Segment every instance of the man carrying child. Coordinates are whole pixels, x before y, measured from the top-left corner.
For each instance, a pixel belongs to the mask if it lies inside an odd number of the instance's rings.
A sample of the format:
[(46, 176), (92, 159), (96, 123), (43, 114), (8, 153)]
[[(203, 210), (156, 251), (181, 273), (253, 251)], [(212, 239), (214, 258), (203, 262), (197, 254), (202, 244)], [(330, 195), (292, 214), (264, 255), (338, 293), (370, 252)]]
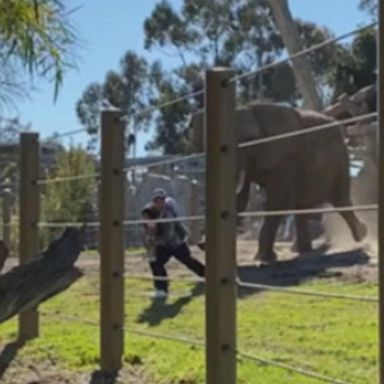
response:
[[(164, 298), (168, 296), (169, 283), (167, 280), (167, 274), (165, 266), (172, 256), (200, 277), (204, 277), (205, 273), (205, 266), (198, 260), (192, 257), (187, 241), (188, 232), (180, 221), (154, 222), (149, 221), (144, 225), (145, 229), (145, 238), (144, 243), (147, 249), (149, 259), (149, 263), (154, 279), (154, 285), (155, 289), (154, 298)], [(153, 191), (152, 200), (144, 206), (141, 212), (143, 219), (149, 220), (170, 219), (177, 218), (178, 214), (175, 200), (167, 194), (166, 190), (161, 188), (157, 188)]]

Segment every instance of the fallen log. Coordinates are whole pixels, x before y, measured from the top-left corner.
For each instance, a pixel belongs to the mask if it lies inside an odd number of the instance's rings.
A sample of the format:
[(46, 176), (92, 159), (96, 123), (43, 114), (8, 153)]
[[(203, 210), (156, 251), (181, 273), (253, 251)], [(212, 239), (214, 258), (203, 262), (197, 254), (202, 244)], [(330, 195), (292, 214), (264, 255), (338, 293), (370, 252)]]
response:
[(81, 277), (84, 274), (77, 268), (74, 265), (83, 248), (83, 231), (78, 229), (70, 228), (64, 231), (63, 235), (59, 238), (54, 240), (43, 253), (39, 255), (26, 264), (15, 267), (8, 272), (0, 276), (0, 323), (5, 321), (25, 310), (37, 307), (38, 305), (61, 292), (65, 290)]

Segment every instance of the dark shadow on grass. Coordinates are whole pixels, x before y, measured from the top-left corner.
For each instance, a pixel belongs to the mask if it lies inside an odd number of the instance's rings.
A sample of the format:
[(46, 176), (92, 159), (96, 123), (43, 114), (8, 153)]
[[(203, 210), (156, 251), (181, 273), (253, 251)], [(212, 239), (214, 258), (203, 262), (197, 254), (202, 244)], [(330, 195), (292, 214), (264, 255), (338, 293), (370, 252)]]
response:
[[(355, 266), (368, 264), (370, 259), (368, 255), (359, 249), (355, 251), (341, 252), (337, 253), (325, 254), (321, 251), (300, 255), (293, 259), (277, 262), (276, 264), (259, 267), (254, 265), (242, 266), (238, 267), (238, 275), (242, 282), (278, 286), (297, 286), (312, 279), (338, 277), (343, 274), (343, 269)], [(263, 290), (252, 289), (248, 288), (239, 288), (239, 298), (258, 293)]]
[(16, 341), (6, 344), (2, 351), (0, 353), (0, 382), (9, 367), (14, 359), (15, 359), (19, 351), (24, 345), (24, 343), (20, 341)]
[(183, 307), (191, 302), (194, 298), (203, 294), (204, 292), (204, 283), (199, 283), (194, 285), (194, 286), (189, 294), (178, 298), (171, 303), (172, 297), (159, 299), (152, 299), (151, 304), (140, 313), (136, 321), (139, 323), (146, 323), (151, 326), (156, 326), (160, 324), (164, 319), (168, 319), (176, 317), (180, 312)]
[[(281, 261), (269, 266), (243, 265), (238, 267), (238, 276), (242, 282), (284, 287), (297, 286), (313, 279), (340, 277), (346, 268), (350, 268), (360, 265), (367, 265), (370, 259), (368, 255), (361, 250), (324, 254), (325, 248), (320, 248), (316, 252), (300, 255), (295, 258), (289, 260)], [(172, 298), (152, 300), (149, 306), (139, 315), (136, 321), (140, 323), (146, 323), (151, 326), (158, 326), (163, 320), (176, 317), (180, 312), (184, 306), (190, 303), (194, 297), (204, 294), (204, 286), (202, 283), (195, 285), (190, 295), (178, 298), (172, 302)], [(252, 295), (258, 294), (264, 291), (263, 289), (245, 288), (240, 287), (238, 290), (238, 296), (240, 299)]]

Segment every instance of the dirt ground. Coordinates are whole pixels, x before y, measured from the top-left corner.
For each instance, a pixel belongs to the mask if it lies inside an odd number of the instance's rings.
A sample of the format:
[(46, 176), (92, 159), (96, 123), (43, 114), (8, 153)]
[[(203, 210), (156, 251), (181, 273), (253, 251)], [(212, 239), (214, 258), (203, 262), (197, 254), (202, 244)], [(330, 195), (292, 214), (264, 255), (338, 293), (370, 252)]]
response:
[(152, 384), (139, 369), (128, 367), (123, 368), (117, 377), (109, 377), (102, 376), (98, 371), (91, 374), (87, 373), (79, 373), (59, 371), (56, 365), (50, 362), (43, 364), (31, 364), (21, 361), (14, 361), (2, 376), (2, 362), (0, 366), (0, 382), (6, 384), (113, 384)]
[[(253, 259), (257, 249), (257, 242), (238, 239), (238, 275), (243, 281), (282, 286), (297, 286), (312, 279), (326, 279), (330, 282), (357, 282), (368, 281), (375, 282), (377, 278), (377, 251), (376, 242), (371, 240), (359, 245), (342, 242), (325, 251), (320, 239), (315, 244), (319, 249), (311, 254), (299, 256), (291, 252), (289, 243), (277, 243), (276, 248), (279, 258), (279, 262), (276, 266), (259, 267)], [(134, 384), (151, 384), (143, 371), (135, 367), (127, 367), (122, 370), (117, 378), (109, 378), (101, 377), (99, 373), (77, 373), (60, 371), (54, 360), (41, 364), (33, 364), (16, 358), (18, 346), (14, 343), (7, 346), (0, 346), (0, 383), (9, 384), (103, 384), (115, 383)], [(148, 266), (140, 252), (128, 254), (126, 258), (126, 274), (149, 274)], [(87, 273), (98, 273), (98, 257), (89, 257), (82, 254), (77, 264)], [(171, 276), (190, 276), (190, 272), (178, 263), (171, 259), (168, 269)], [(204, 262), (204, 255), (197, 248), (193, 247), (193, 254)], [(11, 268), (16, 262), (11, 259), (7, 264), (7, 268)]]

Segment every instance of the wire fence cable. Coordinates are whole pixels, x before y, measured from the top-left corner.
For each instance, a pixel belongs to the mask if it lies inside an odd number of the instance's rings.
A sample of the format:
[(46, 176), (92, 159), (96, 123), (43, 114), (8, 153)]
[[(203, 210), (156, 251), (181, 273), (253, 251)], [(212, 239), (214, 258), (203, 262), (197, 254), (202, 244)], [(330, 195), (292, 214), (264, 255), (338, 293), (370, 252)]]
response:
[[(240, 217), (269, 217), (274, 216), (297, 215), (305, 215), (323, 213), (333, 213), (355, 211), (378, 211), (378, 204), (372, 204), (370, 205), (365, 205), (341, 207), (331, 207), (306, 209), (271, 211), (240, 212), (237, 216)], [(205, 215), (197, 215), (195, 216), (184, 216), (172, 218), (152, 219), (140, 219), (126, 220), (122, 223), (124, 226), (139, 225), (151, 223), (163, 223), (182, 222), (201, 221), (205, 221)], [(40, 222), (38, 227), (51, 228), (77, 227), (81, 227), (85, 224), (90, 227), (99, 227), (101, 222)]]
[[(361, 122), (367, 120), (377, 117), (377, 112), (373, 112), (368, 114), (332, 122), (304, 129), (286, 133), (249, 141), (238, 144), (239, 149), (285, 139), (297, 136), (305, 135), (342, 125)], [(146, 169), (166, 165), (174, 164), (180, 162), (204, 157), (206, 153), (199, 153), (190, 155), (175, 157), (177, 158), (163, 160), (141, 165), (134, 165), (123, 168), (124, 173), (131, 170)], [(91, 173), (93, 174), (88, 174), (72, 176), (65, 176), (48, 179), (41, 179), (37, 181), (38, 185), (43, 185), (60, 182), (64, 182), (82, 180), (93, 178), (100, 178), (100, 173)]]
[[(264, 358), (237, 351), (238, 356), (264, 364), (272, 366), (293, 372), (325, 382), (333, 384), (350, 384), (350, 383), (331, 378), (305, 369), (293, 367), (287, 364)], [(132, 328), (125, 327), (125, 330), (129, 333), (156, 339), (177, 342), (197, 347), (204, 348), (205, 344), (204, 342), (186, 337), (177, 336), (153, 333)], [(72, 321), (95, 327), (99, 327), (99, 324), (95, 321), (80, 318), (80, 317), (69, 315), (62, 315), (61, 313), (49, 311), (39, 311), (44, 315), (58, 318), (69, 321)]]
[(291, 288), (288, 287), (276, 286), (239, 281), (237, 286), (244, 288), (256, 289), (260, 290), (273, 291), (289, 294), (296, 295), (302, 295), (306, 296), (326, 298), (346, 300), (361, 302), (378, 303), (378, 297), (360, 296), (344, 294), (339, 294), (322, 292), (318, 292), (311, 290), (307, 290)]
[(99, 173), (94, 173), (90, 174), (87, 174), (71, 176), (65, 176), (46, 179), (39, 179), (37, 182), (38, 185), (44, 185), (62, 182), (77, 181), (89, 179), (97, 179), (101, 176), (100, 175)]
[[(190, 98), (202, 95), (206, 92), (203, 89), (198, 91), (189, 93), (163, 103), (160, 103), (154, 106), (148, 107), (129, 116), (131, 118), (139, 117), (146, 114), (165, 108), (186, 100), (190, 99)], [(128, 118), (128, 115), (121, 116), (124, 121)]]
[(179, 156), (175, 158), (171, 159), (161, 160), (154, 162), (146, 164), (140, 165), (134, 165), (126, 167), (124, 169), (125, 173), (127, 171), (141, 169), (146, 169), (160, 166), (173, 164), (179, 162), (186, 161), (190, 160), (204, 157), (206, 155), (203, 153), (197, 153), (199, 154), (194, 154), (183, 156)]
[[(297, 58), (329, 45), (338, 41), (343, 40), (360, 32), (364, 31), (373, 27), (377, 25), (377, 21), (365, 26), (355, 29), (344, 34), (338, 36), (334, 38), (328, 39), (318, 44), (316, 44), (308, 48), (302, 50), (286, 58), (272, 63), (264, 66), (252, 71), (247, 72), (243, 74), (235, 76), (228, 81), (234, 82), (250, 77), (255, 76), (259, 73), (279, 65), (281, 65)], [(142, 110), (135, 113), (129, 117), (136, 117), (144, 115), (152, 112), (175, 104), (186, 100), (190, 98), (202, 95), (206, 92), (203, 88), (201, 90), (184, 95), (181, 96), (169, 101), (153, 106), (145, 108)], [(126, 115), (121, 118), (126, 120), (128, 116)]]
[(238, 146), (238, 148), (244, 148), (280, 140), (297, 136), (306, 135), (311, 133), (320, 131), (335, 127), (337, 126), (349, 124), (357, 122), (361, 122), (367, 120), (377, 117), (378, 113), (376, 112), (341, 120), (339, 120), (325, 124), (320, 125), (295, 131), (263, 138), (241, 143)]
[(284, 59), (280, 60), (274, 62), (261, 67), (252, 71), (247, 72), (243, 74), (235, 76), (228, 81), (232, 82), (236, 82), (246, 78), (254, 77), (259, 73), (291, 61), (314, 51), (322, 48), (333, 43), (343, 40), (356, 34), (371, 28), (377, 25), (377, 21), (362, 27), (358, 28), (334, 38), (328, 39), (322, 42), (323, 43), (316, 44), (306, 49), (304, 49)]
[[(237, 285), (242, 288), (270, 291), (274, 291), (293, 295), (297, 295), (344, 300), (349, 301), (373, 303), (378, 303), (378, 297), (362, 296), (345, 294), (321, 292), (317, 291), (278, 286), (262, 284), (247, 282), (237, 279)], [(125, 274), (126, 279), (145, 280), (182, 282), (195, 283), (205, 283), (205, 279), (197, 277), (181, 276), (169, 277), (135, 274)]]
[[(272, 136), (258, 139), (238, 144), (238, 148), (240, 149), (256, 145), (272, 142), (292, 137), (304, 135), (324, 130), (342, 125), (347, 125), (352, 123), (356, 123), (372, 119), (377, 117), (377, 112), (376, 112), (341, 120), (334, 121), (329, 123), (287, 133)], [(128, 166), (124, 168), (124, 171), (153, 168), (159, 166), (168, 165), (190, 160), (204, 157), (206, 153), (198, 153), (189, 155), (176, 157), (176, 158), (157, 161), (148, 164)]]
[(283, 363), (273, 360), (267, 359), (247, 353), (242, 352), (238, 352), (238, 356), (253, 361), (263, 364), (273, 366), (289, 371), (300, 374), (304, 376), (310, 377), (321, 381), (333, 384), (352, 384), (349, 382), (332, 378), (319, 374), (315, 372), (300, 368), (293, 367), (287, 364)]

